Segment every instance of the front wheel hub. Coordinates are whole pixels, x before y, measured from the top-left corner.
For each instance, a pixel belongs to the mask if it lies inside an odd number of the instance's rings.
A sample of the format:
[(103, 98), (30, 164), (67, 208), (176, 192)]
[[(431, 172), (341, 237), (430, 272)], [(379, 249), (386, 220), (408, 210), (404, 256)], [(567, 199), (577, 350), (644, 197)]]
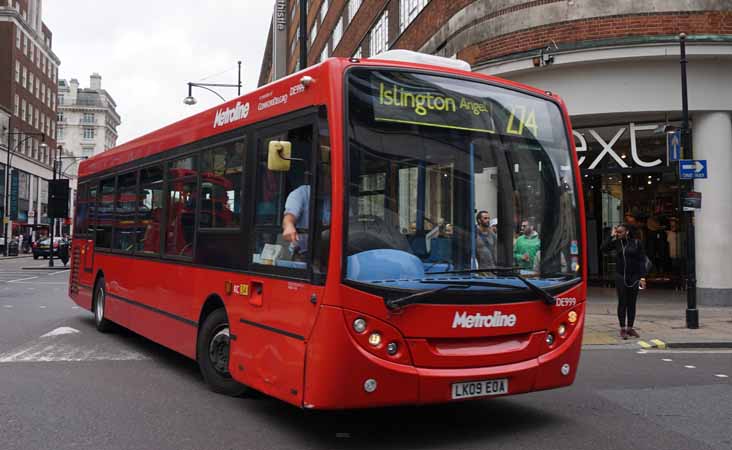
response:
[(213, 337), (210, 342), (209, 349), (209, 358), (214, 369), (219, 373), (223, 375), (229, 375), (228, 367), (229, 357), (229, 352), (230, 334), (228, 326), (227, 327), (220, 329)]

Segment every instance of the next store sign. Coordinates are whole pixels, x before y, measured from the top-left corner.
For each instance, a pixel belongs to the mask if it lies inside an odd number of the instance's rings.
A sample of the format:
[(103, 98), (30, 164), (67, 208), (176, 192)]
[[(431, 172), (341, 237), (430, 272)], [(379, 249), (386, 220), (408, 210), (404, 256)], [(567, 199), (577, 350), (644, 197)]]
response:
[[(644, 161), (640, 156), (638, 152), (636, 138), (636, 132), (641, 131), (651, 131), (657, 129), (657, 124), (637, 125), (631, 122), (628, 127), (621, 127), (609, 141), (604, 140), (594, 129), (586, 129), (585, 132), (589, 134), (594, 140), (602, 146), (602, 151), (595, 157), (587, 168), (589, 170), (595, 169), (605, 157), (609, 157), (615, 160), (620, 168), (629, 168), (628, 162), (621, 157), (613, 148), (613, 147), (629, 128), (630, 142), (630, 151), (632, 160), (635, 165), (641, 167), (654, 167), (662, 164), (663, 162), (660, 158), (650, 161)], [(580, 153), (585, 153), (588, 149), (586, 136), (579, 132), (573, 129), (576, 148), (579, 158), (578, 162), (581, 168), (587, 158)]]

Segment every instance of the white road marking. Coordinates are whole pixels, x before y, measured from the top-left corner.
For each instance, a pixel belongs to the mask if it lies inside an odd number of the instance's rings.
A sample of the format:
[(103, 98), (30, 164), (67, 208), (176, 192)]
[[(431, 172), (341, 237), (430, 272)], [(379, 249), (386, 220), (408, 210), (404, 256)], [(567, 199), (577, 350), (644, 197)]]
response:
[(12, 283), (15, 284), (23, 284), (44, 285), (66, 285), (69, 283), (65, 282), (50, 282), (36, 281), (32, 282), (28, 281), (16, 281)]
[(724, 374), (715, 374), (715, 377), (722, 378), (728, 378), (728, 375)]
[(72, 309), (80, 309), (80, 307), (78, 306), (73, 306)]
[(49, 274), (49, 276), (58, 275), (56, 274), (63, 273), (68, 273), (69, 271), (69, 269), (63, 269), (65, 270), (60, 270), (60, 271)]
[(668, 358), (664, 358), (661, 360), (665, 362), (669, 362), (673, 361), (672, 359)]
[(3, 305), (4, 308), (13, 308), (13, 305)]
[(31, 362), (57, 362), (80, 361), (106, 361), (117, 360), (126, 361), (151, 359), (144, 355), (130, 350), (114, 348), (113, 344), (96, 341), (80, 341), (73, 336), (81, 333), (77, 330), (69, 327), (60, 327), (38, 338), (8, 352), (0, 355), (0, 363)]
[(689, 369), (693, 369), (697, 367), (693, 365), (685, 365), (684, 367)]
[(80, 333), (80, 331), (76, 329), (69, 327), (59, 327), (41, 336), (41, 338), (42, 338), (61, 335), (68, 334), (76, 334)]
[(7, 281), (7, 283), (14, 283), (23, 281), (30, 280), (38, 278), (37, 276), (33, 276), (35, 277), (30, 277), (18, 279), (12, 280)]
[(48, 307), (44, 305), (40, 305), (42, 306), (39, 306), (39, 308), (44, 309)]

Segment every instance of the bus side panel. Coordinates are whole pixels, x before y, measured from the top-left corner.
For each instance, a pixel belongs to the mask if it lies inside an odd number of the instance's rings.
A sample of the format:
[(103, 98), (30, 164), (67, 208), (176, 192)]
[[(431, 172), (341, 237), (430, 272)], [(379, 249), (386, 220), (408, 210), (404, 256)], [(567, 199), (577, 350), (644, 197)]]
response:
[(110, 319), (156, 342), (191, 358), (195, 358), (195, 346), (197, 334), (197, 322), (190, 316), (193, 309), (191, 295), (194, 291), (196, 277), (191, 275), (191, 269), (186, 267), (139, 259), (132, 260), (128, 257), (97, 253), (96, 258), (104, 272), (108, 290), (115, 306), (125, 310), (117, 317), (110, 315)]

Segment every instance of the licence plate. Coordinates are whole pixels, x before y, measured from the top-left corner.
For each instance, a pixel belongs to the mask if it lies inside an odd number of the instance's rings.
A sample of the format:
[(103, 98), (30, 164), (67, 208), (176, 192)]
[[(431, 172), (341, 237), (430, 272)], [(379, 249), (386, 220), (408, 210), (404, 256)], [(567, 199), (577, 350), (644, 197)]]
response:
[(485, 380), (468, 382), (456, 383), (452, 384), (452, 399), (460, 399), (476, 397), (498, 395), (508, 393), (508, 378), (503, 379)]

